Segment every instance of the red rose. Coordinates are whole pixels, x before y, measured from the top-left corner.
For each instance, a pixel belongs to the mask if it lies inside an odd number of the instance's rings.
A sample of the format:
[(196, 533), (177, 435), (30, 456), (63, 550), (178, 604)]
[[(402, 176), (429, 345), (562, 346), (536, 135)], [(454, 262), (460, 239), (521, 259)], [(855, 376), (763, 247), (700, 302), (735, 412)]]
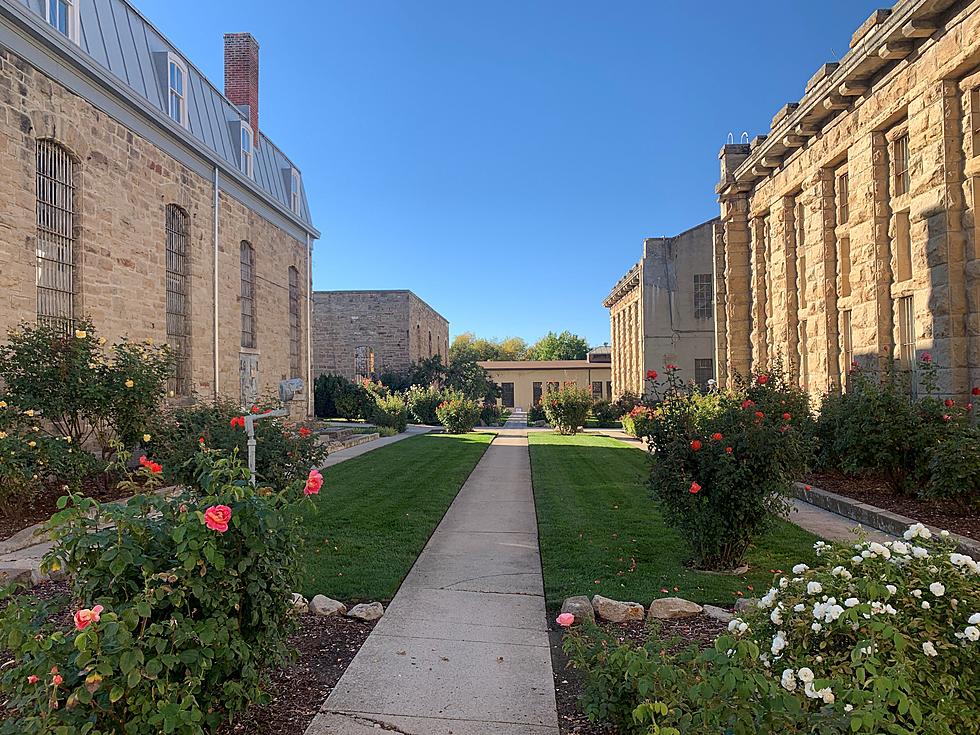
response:
[(304, 426), (299, 429), (299, 435), (304, 438), (309, 437), (312, 433), (310, 429)]
[(760, 420), (764, 418), (764, 413), (760, 411), (755, 411), (755, 416), (757, 420)]
[(788, 413), (783, 413), (782, 417), (784, 421), (788, 421), (792, 418), (790, 413), (786, 412)]
[(751, 408), (755, 406), (755, 403), (750, 399), (746, 399), (741, 405), (742, 409), (747, 409)]
[(650, 380), (656, 380), (658, 376), (658, 374), (656, 370), (648, 370), (646, 373), (646, 378)]
[(732, 454), (733, 450), (733, 447), (729, 446), (725, 448), (726, 453), (728, 454)]
[(764, 385), (768, 383), (769, 379), (768, 375), (762, 374), (757, 377), (757, 383), (760, 385)]
[(702, 444), (700, 440), (694, 439), (696, 440), (691, 441), (690, 446), (693, 451), (698, 451), (702, 448)]
[(931, 363), (933, 358), (929, 352), (925, 352), (921, 355), (920, 360), (924, 363)]
[(259, 408), (255, 405), (251, 406), (250, 411), (253, 415), (259, 412)]
[(677, 370), (677, 366), (671, 363), (666, 364), (666, 368), (668, 371)]
[(955, 403), (952, 399), (947, 399), (944, 401), (944, 405), (948, 408), (952, 407), (956, 404)]
[(971, 392), (973, 396), (980, 396), (980, 386), (977, 386), (973, 387)]
[(949, 415), (943, 415), (943, 417), (942, 417), (944, 422), (948, 422), (951, 420), (951, 416)]
[(723, 439), (723, 435), (719, 432), (715, 432), (717, 433), (712, 434), (711, 438), (715, 441), (720, 441)]
[(967, 403), (965, 407), (966, 411), (968, 411), (968, 412), (973, 410), (973, 404), (971, 403)]
[(692, 494), (697, 494), (702, 488), (696, 481), (692, 481), (689, 491)]

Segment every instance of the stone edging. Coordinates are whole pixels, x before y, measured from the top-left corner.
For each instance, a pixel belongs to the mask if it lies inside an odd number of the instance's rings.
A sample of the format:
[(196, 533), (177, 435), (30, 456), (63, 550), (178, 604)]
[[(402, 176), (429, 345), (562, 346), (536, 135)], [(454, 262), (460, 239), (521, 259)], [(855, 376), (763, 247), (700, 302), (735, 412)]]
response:
[[(796, 498), (815, 506), (900, 538), (907, 528), (916, 522), (915, 520), (850, 498), (801, 483), (794, 483), (791, 492)], [(957, 550), (980, 560), (980, 541), (950, 532), (950, 537), (957, 545)], [(932, 526), (927, 526), (935, 535), (941, 530)]]

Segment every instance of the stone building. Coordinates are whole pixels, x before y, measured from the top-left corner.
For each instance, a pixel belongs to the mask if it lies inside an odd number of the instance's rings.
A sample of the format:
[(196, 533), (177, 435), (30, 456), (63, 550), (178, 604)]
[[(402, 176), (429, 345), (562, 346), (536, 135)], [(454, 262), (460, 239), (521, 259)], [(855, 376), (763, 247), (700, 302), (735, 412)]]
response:
[(501, 387), (500, 403), (503, 407), (528, 409), (534, 405), (538, 405), (547, 392), (571, 385), (590, 389), (595, 400), (611, 399), (611, 363), (604, 358), (609, 354), (601, 350), (589, 353), (587, 359), (581, 360), (534, 361), (528, 360), (506, 361), (482, 361), (477, 364), (488, 371), (491, 380)]
[(643, 257), (614, 287), (603, 303), (610, 313), (612, 344), (612, 394), (617, 397), (626, 392), (643, 394), (646, 371), (651, 369), (662, 371), (666, 364), (677, 364), (682, 378), (704, 385), (715, 375), (714, 354), (713, 248), (714, 228), (718, 221), (714, 218), (674, 237), (644, 239)]
[(258, 45), (248, 33), (225, 36), (225, 96), (126, 0), (13, 0), (0, 3), (0, 142), (5, 156), (0, 179), (0, 336), (21, 322), (50, 322), (68, 327), (77, 320), (89, 318), (110, 341), (123, 336), (171, 343), (180, 357), (173, 389), (179, 396), (226, 394), (248, 402), (288, 377), (308, 378), (310, 259), (317, 230), (313, 227), (298, 167), (258, 129)]
[(409, 290), (319, 291), (313, 293), (313, 375), (334, 374), (353, 380), (376, 376), (387, 371), (403, 371), (422, 360), (436, 356), (447, 364), (449, 351), (449, 325), (447, 320)]
[(852, 361), (865, 368), (881, 370), (893, 359), (915, 379), (916, 361), (928, 350), (938, 368), (941, 393), (962, 398), (980, 379), (980, 248), (977, 213), (980, 202), (980, 3), (952, 0), (902, 0), (889, 9), (875, 11), (857, 30), (843, 59), (821, 66), (806, 84), (803, 97), (777, 111), (769, 132), (744, 145), (726, 145), (721, 152), (721, 179), (718, 188), (722, 217), (716, 237), (717, 355), (722, 381), (734, 370), (742, 374), (777, 361), (812, 394), (845, 389)]

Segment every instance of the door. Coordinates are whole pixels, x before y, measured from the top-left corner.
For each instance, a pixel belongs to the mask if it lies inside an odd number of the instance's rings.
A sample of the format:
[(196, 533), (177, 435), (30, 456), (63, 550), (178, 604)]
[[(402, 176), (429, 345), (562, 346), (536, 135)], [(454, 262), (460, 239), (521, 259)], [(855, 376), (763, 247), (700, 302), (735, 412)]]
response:
[(510, 408), (514, 408), (514, 383), (501, 383), (502, 397), (502, 403), (504, 407)]
[(241, 402), (243, 406), (248, 407), (255, 404), (258, 396), (257, 378), (258, 372), (258, 355), (245, 353), (240, 353), (240, 378)]
[(534, 407), (540, 405), (542, 397), (542, 382), (534, 382), (532, 388), (532, 403)]

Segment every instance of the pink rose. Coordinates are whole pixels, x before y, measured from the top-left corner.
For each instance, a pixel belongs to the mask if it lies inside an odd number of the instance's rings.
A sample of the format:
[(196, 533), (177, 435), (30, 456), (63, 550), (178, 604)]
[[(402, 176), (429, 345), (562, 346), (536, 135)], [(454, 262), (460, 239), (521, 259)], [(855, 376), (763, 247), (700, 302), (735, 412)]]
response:
[(76, 629), (81, 631), (88, 627), (91, 623), (99, 622), (101, 613), (104, 609), (102, 605), (97, 605), (90, 609), (79, 609), (73, 616)]
[(571, 626), (574, 622), (575, 618), (573, 614), (569, 613), (562, 613), (557, 617), (556, 621), (559, 626), (567, 628)]
[(228, 529), (229, 523), (232, 513), (231, 508), (225, 505), (212, 506), (205, 510), (204, 515), (204, 524), (211, 530), (221, 533), (225, 533)]
[(310, 472), (304, 488), (304, 495), (308, 496), (318, 494), (323, 484), (323, 478), (320, 472), (313, 468)]
[(28, 683), (32, 684), (36, 684), (39, 680), (39, 678), (35, 675), (31, 675), (27, 677), (27, 679)]

